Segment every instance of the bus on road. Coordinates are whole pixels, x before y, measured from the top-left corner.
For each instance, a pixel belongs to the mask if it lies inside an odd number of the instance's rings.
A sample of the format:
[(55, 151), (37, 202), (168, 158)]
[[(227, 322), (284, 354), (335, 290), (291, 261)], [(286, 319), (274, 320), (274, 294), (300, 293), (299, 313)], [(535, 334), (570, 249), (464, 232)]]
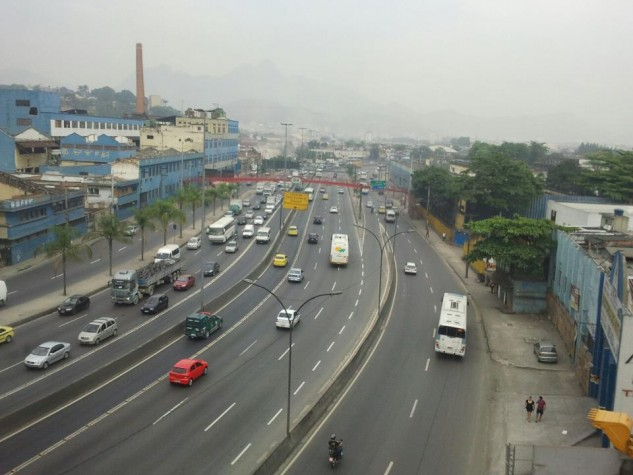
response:
[(223, 216), (214, 223), (208, 226), (206, 232), (211, 243), (225, 243), (236, 235), (236, 228), (235, 219), (231, 216)]
[(445, 293), (442, 300), (439, 322), (435, 337), (435, 352), (460, 356), (465, 356), (467, 329), (467, 307), (468, 303), (466, 295), (451, 293)]
[(332, 237), (331, 242), (330, 263), (333, 265), (347, 265), (349, 260), (349, 252), (348, 235), (344, 234), (333, 234)]

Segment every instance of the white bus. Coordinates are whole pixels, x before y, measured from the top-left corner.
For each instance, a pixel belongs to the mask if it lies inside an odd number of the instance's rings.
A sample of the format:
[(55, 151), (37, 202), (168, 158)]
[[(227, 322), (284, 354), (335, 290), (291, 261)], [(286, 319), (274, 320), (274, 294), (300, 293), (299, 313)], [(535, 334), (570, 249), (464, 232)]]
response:
[(214, 223), (208, 226), (206, 232), (211, 243), (225, 243), (236, 235), (236, 228), (235, 219), (231, 216), (223, 216)]
[(312, 187), (306, 187), (304, 190), (305, 193), (308, 194), (308, 200), (313, 202), (314, 190)]
[(349, 251), (348, 236), (345, 234), (333, 234), (332, 237), (331, 242), (330, 263), (333, 265), (347, 265), (349, 260)]
[(450, 293), (445, 293), (442, 300), (439, 322), (435, 338), (435, 352), (460, 356), (465, 356), (467, 329), (467, 309), (468, 301), (465, 295)]

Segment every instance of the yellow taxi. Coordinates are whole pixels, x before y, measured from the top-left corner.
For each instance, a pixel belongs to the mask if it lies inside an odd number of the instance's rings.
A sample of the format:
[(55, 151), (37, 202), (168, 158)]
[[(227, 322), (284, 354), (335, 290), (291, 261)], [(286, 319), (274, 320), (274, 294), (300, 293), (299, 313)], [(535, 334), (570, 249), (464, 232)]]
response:
[(384, 206), (379, 206), (378, 211), (379, 214), (385, 214), (386, 212), (386, 207)]
[(14, 331), (12, 327), (4, 326), (0, 326), (0, 343), (4, 342), (8, 343), (12, 341), (15, 335)]
[(273, 265), (275, 267), (286, 267), (287, 263), (288, 263), (288, 259), (287, 255), (283, 254), (277, 254), (274, 256)]
[(294, 225), (288, 227), (288, 236), (298, 236), (298, 227)]

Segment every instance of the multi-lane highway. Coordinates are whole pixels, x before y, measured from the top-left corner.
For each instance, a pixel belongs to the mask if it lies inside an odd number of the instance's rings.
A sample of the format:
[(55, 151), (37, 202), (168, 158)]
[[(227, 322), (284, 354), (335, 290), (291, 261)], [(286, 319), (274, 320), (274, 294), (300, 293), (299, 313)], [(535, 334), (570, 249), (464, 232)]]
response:
[[(244, 240), (237, 255), (225, 255), (220, 247), (205, 242), (201, 251), (183, 252), (189, 270), (195, 273), (206, 259), (217, 258), (224, 268), (219, 277), (206, 280), (206, 302), (240, 284), (225, 307), (212, 309), (224, 317), (224, 328), (208, 340), (191, 341), (168, 330), (200, 306), (200, 283), (191, 291), (175, 295), (170, 290), (171, 308), (156, 317), (141, 316), (138, 307), (113, 306), (105, 292), (95, 296), (87, 314), (61, 319), (53, 314), (21, 327), (21, 334), (28, 330), (31, 346), (4, 351), (0, 374), (0, 406), (10, 411), (64, 388), (83, 375), (141, 347), (150, 339), (162, 343), (131, 365), (116, 368), (115, 375), (100, 385), (88, 384), (82, 395), (39, 420), (31, 420), (18, 431), (0, 432), (0, 473), (18, 468), (27, 473), (251, 473), (287, 435), (289, 331), (275, 329), (275, 317), (281, 306), (263, 290), (241, 284), (247, 276), (276, 293), (286, 307), (297, 308), (314, 295), (341, 290), (341, 295), (314, 299), (301, 309), (302, 321), (293, 331), (290, 419), (293, 427), (312, 407), (362, 340), (376, 315), (379, 264), (377, 243), (353, 226), (354, 218), (350, 197), (331, 188), (327, 202), (317, 195), (308, 212), (295, 213), (286, 222), (300, 227), (299, 237), (281, 236), (274, 250), (288, 254), (291, 262), (285, 270), (266, 265), (261, 275), (252, 275), (260, 260), (269, 260), (270, 245), (260, 245)], [(433, 333), (442, 292), (460, 290), (438, 258), (415, 233), (397, 237), (396, 256), (396, 299), (379, 343), (360, 377), (289, 468), (292, 473), (311, 473), (326, 469), (326, 439), (332, 431), (345, 438), (345, 468), (352, 473), (397, 473), (464, 473), (484, 460), (475, 435), (480, 423), (476, 410), (481, 402), (483, 366), (476, 324), (470, 326), (468, 354), (464, 362), (433, 355)], [(118, 317), (120, 335), (93, 349), (74, 346), (72, 358), (43, 372), (26, 371), (22, 365), (25, 351), (47, 338), (74, 341), (85, 322), (102, 315)], [(165, 374), (176, 360), (192, 356), (209, 361), (210, 372), (191, 387), (171, 387)], [(350, 263), (345, 269), (329, 266), (329, 236), (336, 231), (350, 235)], [(287, 283), (286, 274), (291, 266), (303, 267), (306, 277), (302, 284)], [(363, 225), (380, 235), (381, 217), (364, 211)], [(418, 276), (402, 276), (401, 269), (408, 259), (418, 262)], [(321, 237), (318, 245), (306, 244), (307, 233), (317, 231)], [(276, 213), (269, 221), (276, 237), (279, 219)], [(325, 217), (322, 227), (311, 223), (315, 214)], [(339, 214), (328, 213), (331, 204), (339, 206)], [(390, 281), (384, 265), (383, 287)]]

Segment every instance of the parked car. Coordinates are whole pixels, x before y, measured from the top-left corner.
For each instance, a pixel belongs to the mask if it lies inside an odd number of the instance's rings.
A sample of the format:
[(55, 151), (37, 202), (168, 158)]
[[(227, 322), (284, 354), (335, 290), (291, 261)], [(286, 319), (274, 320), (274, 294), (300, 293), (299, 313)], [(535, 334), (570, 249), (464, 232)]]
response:
[(533, 351), (537, 358), (538, 362), (551, 363), (558, 363), (558, 356), (555, 344), (547, 341), (542, 341), (534, 344), (534, 348)]
[(292, 309), (288, 309), (286, 314), (286, 310), (281, 310), (278, 314), (276, 318), (276, 328), (286, 328), (295, 327), (299, 323), (300, 319), (300, 314), (296, 310)]
[(84, 295), (76, 294), (67, 298), (59, 305), (57, 310), (59, 315), (72, 315), (80, 311), (89, 309), (90, 303), (90, 298)]
[(202, 244), (202, 240), (200, 236), (194, 236), (189, 239), (186, 245), (187, 249), (195, 250), (200, 248)]
[(124, 235), (127, 236), (132, 236), (136, 235), (139, 229), (140, 228), (136, 225), (129, 225), (125, 228), (124, 233)]
[(307, 242), (311, 244), (318, 244), (319, 236), (317, 233), (309, 233), (308, 237)]
[(112, 336), (116, 336), (118, 332), (118, 328), (115, 318), (105, 317), (94, 320), (85, 326), (78, 336), (78, 341), (82, 344), (98, 345), (102, 341), (107, 338)]
[(323, 220), (321, 216), (315, 216), (313, 220), (313, 224), (317, 225), (321, 225), (323, 222)]
[(288, 229), (288, 236), (298, 236), (298, 227), (294, 225), (290, 225)]
[(238, 241), (236, 240), (231, 240), (226, 244), (225, 248), (225, 252), (228, 253), (233, 253), (237, 252), (239, 248)]
[(69, 358), (71, 349), (70, 343), (53, 341), (48, 341), (38, 346), (25, 358), (24, 363), (28, 368), (39, 368), (46, 369), (52, 364), (63, 359)]
[(283, 254), (277, 254), (274, 256), (273, 265), (275, 267), (284, 267), (288, 264), (288, 259), (287, 255)]
[(329, 212), (332, 213), (338, 213), (338, 207), (336, 206), (331, 206)]
[(303, 281), (304, 279), (304, 271), (300, 268), (291, 268), (288, 274), (287, 278), (289, 282), (295, 282), (299, 283)]
[(140, 308), (141, 312), (145, 314), (156, 314), (165, 309), (168, 308), (169, 303), (169, 299), (167, 295), (162, 293), (158, 293), (151, 296), (146, 300)]
[(220, 271), (220, 265), (218, 262), (214, 261), (207, 261), (204, 265), (203, 272), (205, 277), (208, 276), (213, 276), (217, 275)]
[(173, 286), (173, 290), (187, 290), (195, 285), (195, 276), (188, 274), (182, 274), (174, 281)]
[(207, 374), (208, 370), (208, 364), (206, 361), (198, 359), (182, 359), (173, 366), (169, 373), (169, 382), (172, 384), (181, 384), (191, 386), (193, 382), (202, 376)]
[(404, 269), (404, 273), (407, 274), (417, 274), (417, 267), (415, 263), (413, 262), (407, 262), (405, 265)]
[(4, 326), (0, 326), (0, 343), (10, 343), (13, 339), (15, 335), (14, 329), (12, 327)]

